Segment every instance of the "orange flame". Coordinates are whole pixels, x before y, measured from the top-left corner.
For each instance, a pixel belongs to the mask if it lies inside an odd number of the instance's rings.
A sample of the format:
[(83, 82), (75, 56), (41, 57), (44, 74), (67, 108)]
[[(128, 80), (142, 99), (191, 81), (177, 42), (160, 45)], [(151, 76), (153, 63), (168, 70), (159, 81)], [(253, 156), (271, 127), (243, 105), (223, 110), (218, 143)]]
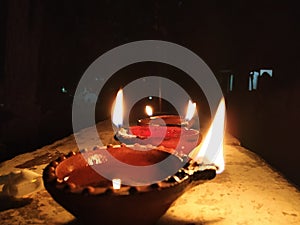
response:
[(223, 97), (220, 102), (211, 125), (204, 139), (199, 146), (198, 146), (190, 153), (190, 157), (195, 161), (205, 164), (210, 164), (212, 163), (218, 167), (217, 172), (218, 174), (224, 171), (225, 167), (223, 152), (223, 144), (225, 125), (225, 101)]
[(146, 104), (145, 111), (148, 116), (152, 116), (153, 114), (153, 110), (151, 106), (147, 105)]
[(191, 99), (190, 101), (189, 99), (187, 110), (186, 117), (185, 115), (185, 120), (187, 121), (191, 120), (194, 115), (196, 108), (196, 103), (192, 103)]
[(118, 127), (121, 127), (123, 123), (123, 91), (124, 90), (120, 89), (117, 94), (115, 102), (113, 109), (113, 113), (112, 120), (113, 124)]

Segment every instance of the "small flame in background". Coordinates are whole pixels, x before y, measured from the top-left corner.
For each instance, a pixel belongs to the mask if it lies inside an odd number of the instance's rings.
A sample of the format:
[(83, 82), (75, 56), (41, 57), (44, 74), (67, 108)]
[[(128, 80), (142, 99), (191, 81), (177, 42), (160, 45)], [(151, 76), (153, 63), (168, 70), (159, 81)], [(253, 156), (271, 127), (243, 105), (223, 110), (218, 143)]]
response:
[(113, 113), (112, 120), (113, 124), (118, 127), (121, 127), (123, 123), (123, 91), (124, 90), (120, 89), (117, 94), (115, 102), (113, 109)]
[(188, 103), (187, 112), (185, 118), (186, 121), (190, 121), (193, 117), (196, 109), (196, 103), (192, 103), (192, 102), (190, 99)]
[(121, 179), (117, 178), (113, 179), (112, 178), (113, 189), (117, 190), (121, 188)]
[(148, 116), (152, 116), (153, 114), (153, 110), (151, 106), (147, 105), (146, 104), (145, 111)]
[(219, 174), (223, 172), (225, 168), (225, 165), (223, 153), (223, 143), (225, 127), (225, 102), (224, 98), (222, 98), (210, 127), (204, 139), (199, 146), (198, 146), (190, 153), (190, 157), (195, 161), (205, 164), (209, 164), (213, 163), (218, 167), (217, 172)]

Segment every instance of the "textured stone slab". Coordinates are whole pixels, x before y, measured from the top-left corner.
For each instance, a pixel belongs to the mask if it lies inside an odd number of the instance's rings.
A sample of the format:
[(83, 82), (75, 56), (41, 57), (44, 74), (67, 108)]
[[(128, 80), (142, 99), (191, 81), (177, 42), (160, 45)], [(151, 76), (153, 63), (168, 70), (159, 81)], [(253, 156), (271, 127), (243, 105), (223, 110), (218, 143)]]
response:
[[(225, 156), (226, 166), (225, 171), (214, 179), (210, 181), (192, 188), (182, 195), (158, 222), (158, 225), (181, 225), (226, 224), (231, 225), (235, 224), (239, 225), (256, 224), (300, 224), (300, 194), (298, 190), (278, 173), (256, 155), (248, 150), (240, 146), (238, 141), (234, 138), (228, 135), (225, 137)], [(80, 223), (70, 214), (54, 201), (44, 188), (41, 190), (17, 199), (5, 197), (0, 195), (0, 224), (13, 225), (43, 224), (56, 225), (76, 225)], [(26, 168), (41, 174), (43, 169), (47, 164), (61, 153), (67, 153), (72, 150), (78, 150), (73, 135), (68, 137), (30, 153), (23, 154), (0, 164), (0, 177), (21, 169)], [(112, 143), (116, 143), (112, 137), (112, 133), (109, 129), (109, 122), (104, 122), (97, 125), (100, 135), (104, 144)], [(93, 147), (93, 141), (89, 136), (90, 129), (86, 129), (79, 134), (82, 135), (84, 144), (88, 147)]]

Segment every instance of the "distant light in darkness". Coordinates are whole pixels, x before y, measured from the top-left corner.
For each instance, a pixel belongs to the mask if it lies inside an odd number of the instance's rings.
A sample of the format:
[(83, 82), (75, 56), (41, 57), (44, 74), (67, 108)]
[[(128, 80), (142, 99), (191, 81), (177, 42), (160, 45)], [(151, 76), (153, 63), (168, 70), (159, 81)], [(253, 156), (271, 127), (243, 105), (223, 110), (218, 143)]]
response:
[(229, 86), (229, 91), (232, 91), (233, 90), (233, 86), (234, 76), (233, 74), (230, 75)]
[(273, 74), (273, 70), (271, 69), (261, 69), (258, 71), (251, 71), (249, 74), (249, 84), (248, 89), (249, 91), (256, 90), (257, 90), (258, 85), (259, 77), (263, 77), (261, 76), (266, 73), (268, 75), (269, 75), (271, 78)]
[(61, 91), (63, 93), (67, 93), (67, 91), (64, 86), (63, 88), (62, 86)]
[(252, 80), (250, 75), (249, 77), (248, 90), (251, 91), (252, 91)]
[(273, 74), (273, 70), (271, 69), (260, 69), (260, 76), (261, 76), (265, 73), (267, 73), (271, 78)]
[(152, 96), (149, 96), (148, 99), (151, 100), (152, 100)]
[(259, 73), (256, 71), (254, 71), (252, 79), (252, 86), (253, 90), (256, 90), (257, 88)]

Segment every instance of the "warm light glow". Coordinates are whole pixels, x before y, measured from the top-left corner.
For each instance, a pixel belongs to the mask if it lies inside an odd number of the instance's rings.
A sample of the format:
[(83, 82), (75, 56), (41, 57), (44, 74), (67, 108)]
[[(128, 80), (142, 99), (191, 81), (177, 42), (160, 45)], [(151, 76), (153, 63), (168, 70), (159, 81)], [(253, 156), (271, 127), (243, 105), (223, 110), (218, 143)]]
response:
[(115, 178), (117, 179), (112, 179), (113, 189), (120, 189), (121, 187), (121, 179)]
[(152, 116), (153, 114), (153, 110), (151, 106), (147, 105), (146, 104), (145, 111), (148, 116)]
[(187, 121), (191, 120), (194, 115), (196, 108), (196, 103), (192, 103), (191, 99), (190, 101), (189, 99), (187, 110), (186, 117), (185, 115), (185, 120)]
[(112, 120), (113, 124), (118, 127), (121, 127), (123, 123), (123, 91), (124, 90), (120, 89), (117, 94), (115, 102), (113, 109), (113, 113)]
[(224, 160), (223, 151), (224, 127), (225, 129), (225, 101), (223, 97), (220, 102), (217, 110), (211, 125), (205, 137), (199, 146), (198, 146), (190, 153), (190, 157), (195, 161), (205, 164), (210, 164), (212, 163), (218, 167), (217, 173), (223, 172), (225, 168), (225, 164)]

